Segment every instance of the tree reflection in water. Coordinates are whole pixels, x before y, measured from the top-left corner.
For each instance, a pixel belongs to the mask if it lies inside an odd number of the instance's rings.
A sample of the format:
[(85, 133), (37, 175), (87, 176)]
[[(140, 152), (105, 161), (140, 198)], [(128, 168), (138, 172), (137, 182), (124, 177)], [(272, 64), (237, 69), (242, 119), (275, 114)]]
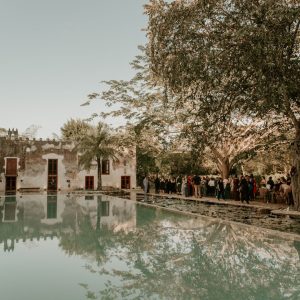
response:
[(73, 196), (57, 200), (57, 211), (51, 214), (51, 223), (47, 222), (45, 213), (47, 204), (40, 201), (34, 205), (34, 200), (19, 201), (16, 207), (16, 223), (4, 223), (6, 206), (0, 207), (0, 241), (28, 237), (28, 231), (35, 236), (55, 231), (60, 247), (70, 255), (78, 255), (84, 258), (86, 263), (85, 268), (91, 272), (99, 275), (99, 281), (106, 281), (106, 287), (100, 291), (91, 289), (88, 281), (77, 283), (85, 290), (87, 299), (133, 299), (276, 299), (300, 299), (300, 243), (290, 237), (268, 233), (260, 228), (220, 222), (216, 219), (204, 218), (197, 219), (143, 206), (127, 200), (98, 196), (85, 201), (85, 197)]
[[(168, 213), (138, 206), (137, 211), (137, 226), (135, 230), (126, 234), (120, 231), (113, 233), (106, 228), (101, 228), (102, 240), (102, 245), (106, 247), (106, 258), (101, 261), (106, 262), (113, 257), (126, 264), (126, 268), (122, 267), (113, 269), (104, 263), (99, 265), (99, 274), (105, 275), (109, 274), (114, 278), (118, 278), (122, 284), (115, 284), (111, 281), (107, 282), (107, 288), (99, 292), (101, 299), (131, 298), (144, 299), (265, 299), (298, 299), (300, 295), (300, 269), (299, 254), (297, 250), (298, 242), (263, 233), (260, 229), (253, 227), (242, 227), (238, 225), (221, 223), (215, 220), (203, 219), (199, 220), (182, 217)], [(95, 296), (95, 292), (88, 291)]]

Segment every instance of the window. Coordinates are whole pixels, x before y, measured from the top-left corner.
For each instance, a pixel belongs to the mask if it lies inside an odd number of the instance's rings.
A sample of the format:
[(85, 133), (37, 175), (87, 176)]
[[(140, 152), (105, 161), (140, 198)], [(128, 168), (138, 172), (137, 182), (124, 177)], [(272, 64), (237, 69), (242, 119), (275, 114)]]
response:
[(102, 160), (102, 174), (107, 175), (111, 174), (110, 173), (110, 164), (109, 160)]

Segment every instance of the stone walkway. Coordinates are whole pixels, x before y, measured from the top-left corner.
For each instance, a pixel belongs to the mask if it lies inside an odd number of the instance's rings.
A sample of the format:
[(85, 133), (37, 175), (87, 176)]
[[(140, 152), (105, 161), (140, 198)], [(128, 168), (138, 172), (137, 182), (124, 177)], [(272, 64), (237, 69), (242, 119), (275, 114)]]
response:
[[(226, 200), (219, 200), (214, 197), (209, 197), (205, 196), (200, 198), (192, 197), (185, 197), (181, 195), (173, 194), (167, 194), (163, 193), (157, 194), (153, 193), (149, 193), (148, 196), (153, 197), (164, 197), (170, 199), (181, 199), (191, 201), (197, 201), (207, 203), (222, 204), (235, 206), (252, 207), (258, 209), (264, 209), (269, 210), (272, 214), (281, 215), (287, 215), (300, 218), (300, 211), (294, 211), (292, 207), (288, 207), (285, 203), (265, 203), (262, 199), (258, 199), (254, 201), (252, 201), (248, 204), (244, 202), (244, 203), (230, 199)], [(136, 192), (136, 194), (141, 196), (144, 195), (141, 190)]]

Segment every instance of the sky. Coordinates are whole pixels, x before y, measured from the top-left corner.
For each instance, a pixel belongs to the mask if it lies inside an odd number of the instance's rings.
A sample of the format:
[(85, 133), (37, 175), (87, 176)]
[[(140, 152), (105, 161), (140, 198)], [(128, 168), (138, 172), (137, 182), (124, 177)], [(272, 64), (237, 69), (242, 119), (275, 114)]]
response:
[[(0, 128), (18, 128), (19, 132), (23, 132), (32, 125), (41, 126), (36, 136), (44, 138), (51, 137), (53, 133), (60, 135), (60, 127), (71, 118), (89, 118), (91, 114), (106, 110), (102, 102), (97, 100), (89, 106), (79, 106), (87, 100), (87, 95), (94, 92), (98, 92), (106, 87), (100, 81), (114, 79), (129, 79), (133, 74), (129, 64), (135, 55), (139, 53), (137, 47), (146, 43), (145, 32), (141, 30), (147, 26), (147, 16), (143, 14), (143, 6), (148, 0), (0, 0)], [(109, 119), (108, 123), (112, 125), (119, 124), (120, 120)]]

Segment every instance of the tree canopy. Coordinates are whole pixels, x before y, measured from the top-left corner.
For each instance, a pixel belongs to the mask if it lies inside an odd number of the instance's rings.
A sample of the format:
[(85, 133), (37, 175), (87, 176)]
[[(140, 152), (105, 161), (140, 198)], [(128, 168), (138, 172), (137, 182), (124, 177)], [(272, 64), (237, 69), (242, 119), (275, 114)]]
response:
[(187, 102), (192, 106), (196, 98), (200, 107), (208, 107), (210, 112), (218, 109), (219, 105), (225, 101), (229, 102), (229, 115), (233, 108), (250, 118), (255, 117), (270, 118), (270, 114), (286, 118), (293, 127), (296, 134), (293, 150), (294, 155), (292, 172), (293, 190), (296, 209), (300, 209), (300, 89), (299, 85), (300, 77), (300, 37), (299, 33), (300, 19), (300, 1), (286, 0), (266, 0), (258, 1), (236, 0), (181, 0), (170, 2), (159, 0), (151, 0), (145, 9), (149, 17), (147, 51), (152, 80), (164, 86), (177, 96), (177, 107)]

